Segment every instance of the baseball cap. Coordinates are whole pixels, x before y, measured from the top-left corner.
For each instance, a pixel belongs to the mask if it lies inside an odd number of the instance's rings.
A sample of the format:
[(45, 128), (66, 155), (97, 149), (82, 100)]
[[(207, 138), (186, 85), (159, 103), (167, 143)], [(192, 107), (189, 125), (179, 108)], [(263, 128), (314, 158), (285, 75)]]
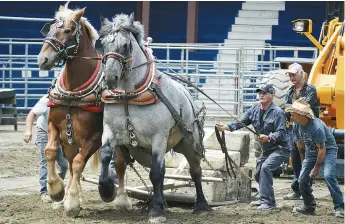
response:
[(287, 74), (288, 73), (294, 73), (292, 74), (300, 73), (302, 71), (303, 73), (303, 69), (301, 65), (297, 63), (295, 63), (291, 64), (288, 68)]
[(256, 89), (257, 94), (258, 93), (262, 91), (268, 93), (275, 94), (275, 90), (273, 86), (270, 84), (266, 84), (268, 85), (262, 85), (260, 88)]

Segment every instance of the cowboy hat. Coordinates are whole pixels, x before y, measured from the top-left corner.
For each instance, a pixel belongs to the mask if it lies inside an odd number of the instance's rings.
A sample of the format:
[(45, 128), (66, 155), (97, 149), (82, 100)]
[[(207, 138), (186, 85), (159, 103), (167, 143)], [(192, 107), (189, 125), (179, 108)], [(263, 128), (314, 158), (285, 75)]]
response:
[(310, 106), (306, 100), (305, 98), (299, 98), (301, 99), (297, 99), (289, 108), (285, 109), (286, 112), (294, 112), (298, 114), (306, 116), (311, 119), (314, 119), (315, 117), (313, 112)]

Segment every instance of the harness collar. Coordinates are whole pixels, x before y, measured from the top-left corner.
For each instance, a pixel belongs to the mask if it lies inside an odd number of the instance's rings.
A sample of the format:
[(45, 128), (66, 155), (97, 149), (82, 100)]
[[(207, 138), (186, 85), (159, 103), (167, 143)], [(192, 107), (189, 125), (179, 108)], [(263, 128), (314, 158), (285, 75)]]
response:
[[(90, 85), (95, 79), (100, 70), (101, 66), (101, 62), (99, 59), (97, 65), (93, 74), (88, 81), (79, 87), (71, 91), (80, 91), (84, 89)], [(66, 88), (64, 80), (64, 75), (66, 71), (66, 67), (64, 67), (61, 72), (60, 77), (60, 85), (65, 91), (66, 89)], [(97, 53), (98, 56), (101, 56), (99, 55), (101, 54)]]

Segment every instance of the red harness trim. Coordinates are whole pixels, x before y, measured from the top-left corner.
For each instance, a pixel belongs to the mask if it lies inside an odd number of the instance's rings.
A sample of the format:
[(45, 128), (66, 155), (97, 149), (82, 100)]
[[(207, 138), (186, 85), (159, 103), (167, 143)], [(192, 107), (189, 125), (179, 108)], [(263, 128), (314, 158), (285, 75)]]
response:
[[(98, 74), (101, 67), (101, 61), (99, 60), (97, 64), (96, 68), (93, 74), (88, 81), (79, 87), (73, 90), (74, 91), (80, 91), (84, 89), (88, 86), (94, 81)], [(103, 106), (78, 106), (82, 109), (86, 111), (98, 113), (101, 112), (103, 112)], [(64, 67), (61, 73), (60, 84), (63, 89), (66, 89), (66, 85), (65, 87), (63, 76), (64, 78), (65, 68), (67, 67)], [(48, 101), (47, 106), (50, 107), (55, 107), (56, 105), (57, 104), (51, 101)], [(101, 55), (97, 53), (98, 57), (99, 56)]]
[(57, 105), (55, 103), (49, 100), (47, 104), (47, 107), (54, 107)]
[[(93, 112), (98, 113), (103, 112), (103, 106), (79, 106), (81, 109), (89, 112)], [(47, 106), (50, 107), (55, 107), (56, 105), (57, 104), (51, 101), (48, 101)]]
[[(88, 81), (79, 87), (73, 90), (74, 91), (80, 91), (84, 89), (92, 83), (97, 76), (98, 73), (101, 67), (101, 60), (98, 60), (98, 62), (95, 70), (93, 74)], [(61, 73), (60, 84), (63, 89), (67, 89), (66, 88), (64, 81), (64, 77), (65, 69), (67, 67), (64, 67)], [(97, 54), (100, 58), (100, 54), (98, 53)]]
[(81, 106), (79, 107), (85, 111), (98, 113), (103, 112), (103, 106)]

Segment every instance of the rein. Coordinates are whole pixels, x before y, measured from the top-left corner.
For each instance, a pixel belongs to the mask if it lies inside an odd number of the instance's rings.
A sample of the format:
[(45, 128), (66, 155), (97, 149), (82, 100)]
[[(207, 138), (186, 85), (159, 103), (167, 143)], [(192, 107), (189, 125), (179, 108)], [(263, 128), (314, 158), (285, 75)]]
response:
[[(243, 125), (246, 129), (255, 135), (259, 137), (259, 134), (255, 132), (255, 131), (248, 127), (242, 122), (233, 116), (226, 110), (214, 100), (205, 93), (199, 88), (193, 84), (189, 81), (185, 79), (184, 78), (177, 75), (173, 75), (169, 73), (163, 71), (163, 73), (169, 76), (170, 77), (175, 78), (184, 83), (194, 88), (205, 96), (218, 106), (232, 118), (236, 121)], [(156, 60), (154, 61), (157, 62), (163, 65), (169, 69), (170, 70), (177, 74), (177, 73), (166, 66), (162, 63)]]
[[(250, 177), (239, 168), (237, 164), (233, 161), (231, 157), (229, 156), (225, 141), (225, 134), (226, 133), (222, 132), (222, 136), (220, 136), (220, 133), (216, 127), (215, 126), (215, 131), (217, 139), (221, 147), (223, 153), (225, 154), (225, 158), (226, 168), (228, 174), (232, 179), (236, 179), (236, 174), (234, 170), (234, 167), (238, 170), (247, 178), (251, 180), (254, 180)], [(230, 170), (231, 169), (232, 174), (231, 176)]]

